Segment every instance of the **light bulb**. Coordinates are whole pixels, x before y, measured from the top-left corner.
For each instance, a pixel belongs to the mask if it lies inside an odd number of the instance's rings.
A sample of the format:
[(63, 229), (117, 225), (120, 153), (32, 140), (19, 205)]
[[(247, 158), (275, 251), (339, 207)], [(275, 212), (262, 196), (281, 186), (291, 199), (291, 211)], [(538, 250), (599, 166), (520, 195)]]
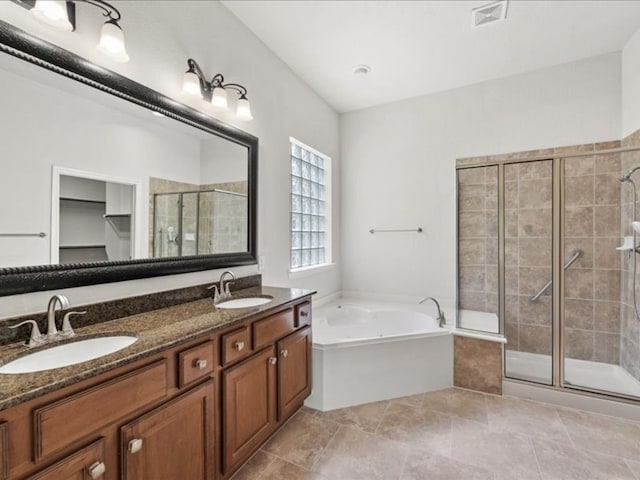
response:
[(192, 70), (188, 70), (184, 75), (183, 80), (183, 85), (182, 89), (186, 94), (194, 96), (201, 96), (200, 80), (196, 73)]
[(236, 113), (238, 120), (249, 121), (253, 119), (253, 117), (251, 113), (249, 100), (243, 94), (237, 102), (237, 108)]
[(109, 56), (119, 62), (129, 62), (129, 57), (126, 51), (123, 32), (115, 19), (110, 19), (102, 26), (100, 41), (96, 48), (102, 53)]
[(62, 31), (73, 31), (73, 26), (69, 20), (67, 12), (66, 0), (36, 0), (35, 5), (30, 11), (33, 16), (39, 21)]
[(216, 107), (226, 110), (228, 109), (227, 96), (227, 91), (222, 87), (218, 86), (213, 89), (211, 101), (211, 104)]

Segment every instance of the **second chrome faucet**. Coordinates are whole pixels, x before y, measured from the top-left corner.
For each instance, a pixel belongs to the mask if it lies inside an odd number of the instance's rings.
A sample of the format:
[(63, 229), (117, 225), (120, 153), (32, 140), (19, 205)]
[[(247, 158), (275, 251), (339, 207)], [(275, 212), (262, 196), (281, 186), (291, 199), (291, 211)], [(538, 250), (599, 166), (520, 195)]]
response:
[(225, 284), (225, 279), (228, 275), (233, 280), (235, 280), (235, 274), (231, 271), (224, 271), (221, 275), (219, 281), (219, 289), (217, 284), (211, 285), (208, 289), (214, 290), (213, 301), (214, 299), (214, 304), (230, 299), (232, 295), (230, 289), (230, 285), (234, 283), (234, 282), (228, 279)]

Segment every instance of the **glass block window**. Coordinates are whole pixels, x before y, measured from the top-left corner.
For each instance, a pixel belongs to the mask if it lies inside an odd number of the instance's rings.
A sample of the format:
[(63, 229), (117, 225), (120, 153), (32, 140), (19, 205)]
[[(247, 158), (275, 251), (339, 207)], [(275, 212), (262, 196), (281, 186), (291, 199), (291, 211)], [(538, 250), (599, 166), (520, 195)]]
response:
[(291, 177), (291, 257), (290, 262), (292, 270), (330, 263), (328, 239), (328, 203), (329, 199), (328, 190), (330, 158), (291, 138), (290, 145)]

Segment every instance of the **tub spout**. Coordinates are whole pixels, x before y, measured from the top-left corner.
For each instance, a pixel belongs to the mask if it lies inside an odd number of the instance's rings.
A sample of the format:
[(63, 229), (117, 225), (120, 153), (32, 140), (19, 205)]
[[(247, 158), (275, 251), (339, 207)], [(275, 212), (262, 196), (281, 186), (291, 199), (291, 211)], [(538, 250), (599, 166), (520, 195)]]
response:
[(421, 304), (426, 301), (431, 300), (436, 305), (438, 313), (438, 316), (436, 320), (438, 321), (440, 327), (443, 328), (446, 326), (446, 319), (444, 314), (440, 307), (439, 303), (438, 302), (435, 298), (431, 297), (426, 297), (424, 298), (417, 303)]

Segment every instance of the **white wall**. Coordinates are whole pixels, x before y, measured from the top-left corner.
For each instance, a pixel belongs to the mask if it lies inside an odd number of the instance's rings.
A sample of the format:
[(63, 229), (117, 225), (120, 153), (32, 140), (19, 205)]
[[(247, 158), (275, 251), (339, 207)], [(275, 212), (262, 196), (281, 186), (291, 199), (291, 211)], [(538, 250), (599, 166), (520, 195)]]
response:
[[(620, 55), (615, 53), (578, 62), (440, 93), (411, 99), (342, 115), (341, 149), (343, 290), (369, 292), (403, 296), (435, 296), (451, 306), (455, 298), (455, 255), (456, 249), (455, 158), (610, 140), (620, 138), (621, 84)], [(368, 233), (371, 228), (413, 228), (424, 227), (424, 233)]]
[(630, 39), (622, 50), (622, 136), (623, 138), (640, 129), (640, 30), (638, 30)]
[[(25, 10), (10, 2), (0, 2), (0, 19), (6, 21), (175, 98), (180, 99), (180, 89), (187, 58), (192, 57), (198, 61), (209, 77), (221, 71), (228, 81), (240, 83), (247, 87), (254, 118), (253, 122), (236, 124), (260, 138), (259, 173), (258, 249), (265, 257), (264, 284), (318, 289), (322, 295), (340, 290), (340, 269), (336, 268), (293, 281), (289, 279), (289, 151), (288, 138), (293, 136), (332, 157), (335, 163), (339, 162), (339, 138), (338, 115), (226, 9), (217, 2), (187, 1), (177, 2), (137, 1), (133, 2), (115, 2), (123, 15), (122, 25), (126, 35), (128, 52), (132, 60), (127, 64), (113, 63), (95, 51), (102, 16), (93, 7), (78, 4), (78, 30), (71, 35), (55, 32), (37, 24)], [(190, 285), (218, 279), (219, 272), (200, 272), (191, 274), (72, 289), (66, 292), (74, 305)], [(51, 291), (0, 298), (0, 318), (43, 310)], [(337, 167), (334, 171), (334, 208), (340, 210)], [(237, 274), (245, 275), (257, 271), (257, 266), (234, 269)], [(334, 233), (334, 258), (339, 258), (338, 235)], [(222, 120), (233, 121), (230, 116), (221, 116)], [(336, 212), (334, 221), (340, 221)]]

